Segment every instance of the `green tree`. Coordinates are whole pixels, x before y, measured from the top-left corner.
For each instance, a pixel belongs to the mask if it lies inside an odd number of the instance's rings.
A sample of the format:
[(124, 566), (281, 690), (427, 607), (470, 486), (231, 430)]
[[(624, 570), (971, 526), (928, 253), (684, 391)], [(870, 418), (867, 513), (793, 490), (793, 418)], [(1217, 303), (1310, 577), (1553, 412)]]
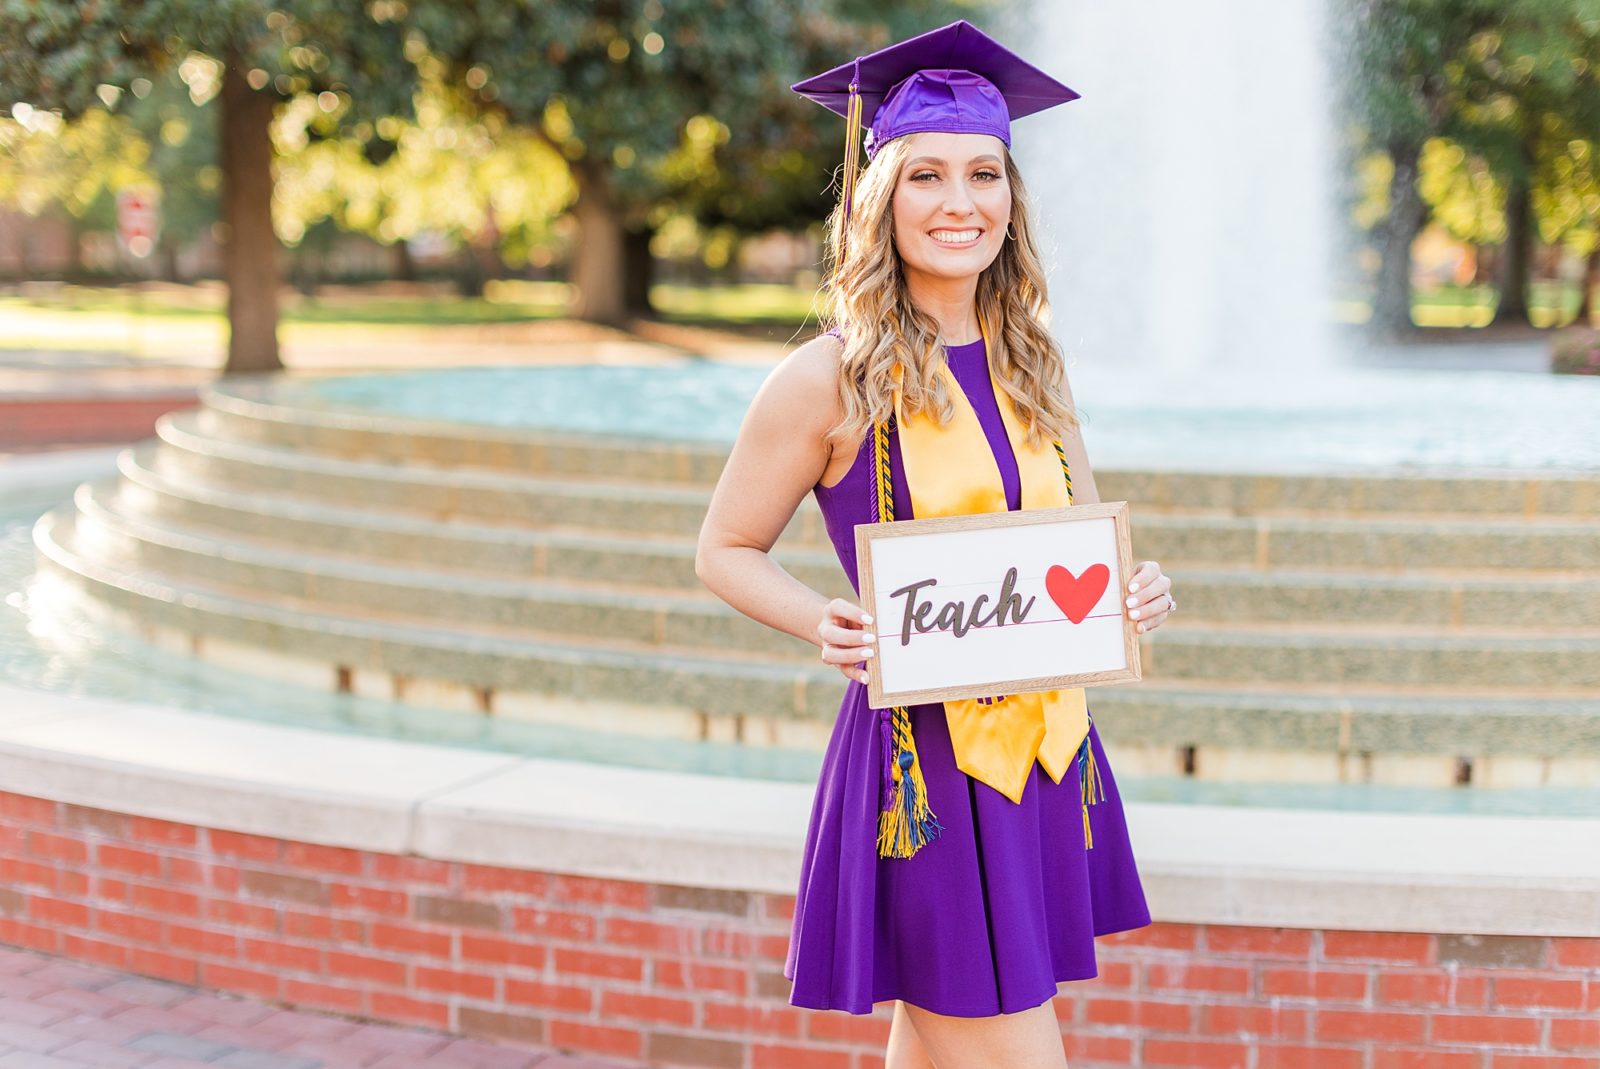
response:
[(187, 62), (195, 80), (185, 79), (198, 100), (215, 98), (224, 257), (230, 331), (227, 371), (267, 371), (281, 366), (277, 344), (279, 251), (272, 220), (273, 156), (270, 126), (279, 103), (302, 94), (351, 103), (346, 115), (402, 113), (409, 105), (412, 80), (403, 52), (400, 0), (375, 0), (363, 5), (329, 0), (105, 0), (89, 5), (68, 0), (0, 0), (0, 110), (22, 103), (75, 118), (106, 104), (139, 79), (155, 79)]
[(1548, 181), (1560, 178), (1552, 162), (1566, 153), (1571, 141), (1594, 137), (1600, 129), (1600, 12), (1591, 0), (1517, 0), (1502, 6), (1503, 20), (1495, 30), (1476, 35), (1459, 57), (1458, 76), (1463, 91), (1451, 132), (1467, 149), (1485, 159), (1504, 188), (1505, 246), (1495, 323), (1529, 324), (1528, 287), (1533, 251), (1540, 236), (1553, 241), (1562, 235), (1536, 213), (1535, 199), (1549, 200)]
[(1423, 148), (1430, 139), (1447, 135), (1459, 106), (1461, 90), (1451, 71), (1473, 38), (1498, 26), (1502, 0), (1361, 0), (1343, 9), (1351, 52), (1343, 88), (1362, 145), (1386, 153), (1393, 167), (1387, 212), (1375, 226), (1380, 262), (1371, 322), (1384, 331), (1411, 329), (1411, 248), (1430, 213), (1418, 185)]
[(1592, 126), (1584, 138), (1572, 137), (1557, 151), (1546, 158), (1542, 181), (1536, 182), (1535, 209), (1541, 223), (1542, 236), (1553, 242), (1561, 242), (1567, 251), (1584, 259), (1585, 266), (1576, 317), (1577, 322), (1587, 322), (1593, 310), (1600, 308), (1600, 143), (1600, 135)]
[[(0, 118), (0, 205), (36, 218), (56, 210), (64, 210), (78, 233), (95, 225), (115, 225), (110, 194), (125, 186), (150, 184), (150, 145), (125, 118), (99, 109), (74, 122), (66, 122), (60, 115), (22, 105), (11, 118)], [(30, 277), (29, 244), (26, 239), (21, 244), (23, 277)], [(75, 241), (69, 274), (77, 269)]]
[(554, 242), (553, 222), (573, 199), (572, 183), (565, 161), (542, 139), (525, 129), (509, 126), (499, 114), (472, 114), (437, 80), (436, 61), (423, 55), (418, 62), (421, 77), (411, 121), (384, 116), (373, 130), (397, 149), (380, 162), (372, 162), (359, 128), (354, 136), (336, 136), (338, 121), (307, 97), (286, 105), (274, 131), (280, 157), (277, 186), (278, 230), (288, 245), (296, 245), (323, 220), (397, 248), (425, 233), (440, 234), (461, 251), (458, 278), (465, 294), (481, 293), (485, 278), (497, 272), (503, 263), (524, 264)]
[(1424, 147), (1438, 138), (1460, 147), (1463, 161), (1482, 160), (1503, 192), (1504, 251), (1498, 321), (1527, 321), (1527, 283), (1537, 220), (1533, 208), (1540, 175), (1554, 174), (1546, 163), (1561, 154), (1574, 133), (1589, 138), (1600, 125), (1600, 12), (1591, 0), (1363, 0), (1346, 10), (1352, 51), (1345, 90), (1363, 146), (1386, 153), (1393, 165), (1388, 211), (1377, 227), (1381, 264), (1374, 304), (1374, 324), (1389, 331), (1410, 328), (1410, 246), (1431, 212), (1419, 184)]
[[(749, 102), (743, 130), (718, 129), (715, 141), (698, 152), (683, 152), (672, 160), (672, 193), (657, 213), (664, 216), (668, 207), (703, 227), (742, 235), (774, 229), (801, 230), (821, 222), (834, 206), (839, 190), (828, 181), (842, 165), (845, 126), (839, 117), (789, 91)], [(983, 0), (957, 4), (948, 0), (903, 0), (891, 6), (865, 0), (835, 0), (829, 5), (808, 4), (804, 33), (792, 43), (800, 78), (836, 66), (850, 58), (965, 16), (987, 24), (1003, 13)], [(636, 271), (642, 258), (630, 256), (629, 290), (637, 291), (641, 282)], [(691, 127), (690, 145), (699, 143)], [(1023, 27), (1007, 26), (1019, 36)]]
[(158, 80), (135, 79), (130, 94), (122, 99), (120, 111), (151, 147), (146, 167), (150, 183), (161, 190), (161, 224), (157, 247), (163, 275), (170, 281), (180, 281), (177, 256), (179, 250), (213, 229), (219, 220), (222, 175), (217, 163), (217, 140), (204, 92), (216, 84), (215, 72), (202, 57), (192, 57)]
[[(485, 0), (466, 7), (440, 2), (414, 4), (408, 22), (449, 69), (448, 79), (478, 108), (503, 114), (510, 123), (535, 131), (569, 162), (578, 194), (572, 208), (581, 233), (571, 263), (580, 316), (614, 324), (648, 309), (651, 237), (673, 212), (686, 212), (707, 225), (733, 224), (750, 228), (820, 219), (828, 204), (818, 177), (837, 164), (843, 129), (837, 120), (787, 91), (793, 81), (890, 40), (884, 14), (853, 0)], [(921, 0), (895, 6), (893, 28), (927, 29), (938, 23), (927, 16), (953, 5)]]

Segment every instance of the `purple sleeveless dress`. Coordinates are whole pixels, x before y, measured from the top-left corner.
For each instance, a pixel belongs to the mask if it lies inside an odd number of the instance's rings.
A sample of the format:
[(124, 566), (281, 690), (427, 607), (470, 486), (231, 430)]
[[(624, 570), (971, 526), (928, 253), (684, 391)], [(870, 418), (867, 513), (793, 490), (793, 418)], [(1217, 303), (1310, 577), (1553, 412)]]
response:
[[(784, 975), (793, 981), (791, 1005), (867, 1015), (878, 1001), (898, 999), (946, 1016), (979, 1017), (1031, 1009), (1056, 995), (1058, 982), (1097, 976), (1094, 937), (1151, 923), (1114, 778), (1095, 729), (1089, 732), (1105, 793), (1089, 810), (1094, 849), (1086, 850), (1076, 763), (1057, 785), (1036, 761), (1019, 804), (956, 768), (942, 705), (919, 705), (909, 708), (931, 808), (944, 830), (909, 859), (879, 859), (876, 848), (881, 762), (879, 711), (869, 708), (864, 685), (849, 680), (823, 760), (809, 824)], [(873, 512), (871, 435), (838, 485), (813, 489), (841, 565), (858, 592), (853, 527), (876, 520)], [(989, 382), (984, 343), (947, 348), (948, 364), (979, 417), (1003, 478), (1009, 510), (1020, 508), (1020, 477)], [(890, 450), (896, 519), (913, 518), (895, 430), (891, 425)]]

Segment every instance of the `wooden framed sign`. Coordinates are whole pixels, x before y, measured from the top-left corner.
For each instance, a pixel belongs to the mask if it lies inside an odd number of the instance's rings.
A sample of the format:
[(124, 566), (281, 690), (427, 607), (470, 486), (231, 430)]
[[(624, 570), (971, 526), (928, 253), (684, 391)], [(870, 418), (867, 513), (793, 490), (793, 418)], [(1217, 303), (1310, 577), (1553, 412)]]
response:
[(1122, 600), (1132, 567), (1127, 501), (860, 525), (855, 530), (862, 606), (873, 618), (878, 654), (867, 660), (869, 705), (873, 708), (1065, 688), (1141, 679), (1137, 633)]

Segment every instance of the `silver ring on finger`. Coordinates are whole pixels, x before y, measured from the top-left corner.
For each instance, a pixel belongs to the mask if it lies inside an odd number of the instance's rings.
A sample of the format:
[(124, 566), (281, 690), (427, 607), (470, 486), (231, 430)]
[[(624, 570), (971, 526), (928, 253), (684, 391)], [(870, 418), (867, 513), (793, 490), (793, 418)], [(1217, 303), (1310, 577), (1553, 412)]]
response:
[(1167, 595), (1169, 602), (1169, 606), (1168, 613), (1175, 611), (1176, 605), (1175, 600), (1169, 592)]

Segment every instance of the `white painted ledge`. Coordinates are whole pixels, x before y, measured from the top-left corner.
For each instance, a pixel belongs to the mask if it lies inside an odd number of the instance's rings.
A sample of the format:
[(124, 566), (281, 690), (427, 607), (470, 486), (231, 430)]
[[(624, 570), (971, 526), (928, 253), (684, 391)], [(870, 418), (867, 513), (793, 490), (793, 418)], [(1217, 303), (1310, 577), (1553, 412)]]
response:
[[(0, 786), (9, 791), (174, 821), (330, 845), (537, 870), (786, 894), (794, 892), (813, 789), (811, 785), (611, 767), (330, 733), (96, 699), (41, 693), (0, 685)], [(1158, 921), (1449, 933), (1600, 936), (1600, 820), (1368, 813), (1137, 803), (1126, 803), (1133, 844), (1153, 914)]]
[(116, 474), (116, 457), (127, 447), (120, 445), (31, 453), (0, 453), (0, 492), (7, 493), (62, 488), (62, 500), (70, 500), (73, 484)]

